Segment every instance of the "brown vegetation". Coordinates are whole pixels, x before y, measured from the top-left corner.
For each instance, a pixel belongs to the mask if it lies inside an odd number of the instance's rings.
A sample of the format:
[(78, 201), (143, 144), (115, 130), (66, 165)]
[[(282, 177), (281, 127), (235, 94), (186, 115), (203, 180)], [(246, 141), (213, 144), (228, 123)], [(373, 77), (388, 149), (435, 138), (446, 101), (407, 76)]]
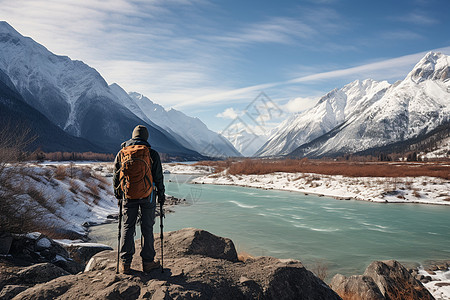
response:
[(424, 176), (437, 177), (445, 179), (450, 179), (450, 167), (448, 163), (430, 162), (419, 162), (415, 163), (401, 162), (355, 162), (337, 161), (315, 160), (302, 159), (300, 160), (291, 159), (281, 160), (256, 159), (245, 159), (239, 161), (235, 160), (200, 162), (197, 164), (211, 166), (215, 167), (216, 173), (227, 169), (228, 174), (235, 175), (262, 175), (277, 172), (300, 173), (312, 173), (328, 175), (340, 175), (352, 177), (413, 177)]
[(79, 153), (81, 152), (56, 152), (46, 153), (41, 151), (37, 151), (36, 153), (31, 156), (31, 159), (41, 161), (45, 160), (58, 161), (114, 161), (114, 155), (112, 154), (101, 153), (87, 152)]

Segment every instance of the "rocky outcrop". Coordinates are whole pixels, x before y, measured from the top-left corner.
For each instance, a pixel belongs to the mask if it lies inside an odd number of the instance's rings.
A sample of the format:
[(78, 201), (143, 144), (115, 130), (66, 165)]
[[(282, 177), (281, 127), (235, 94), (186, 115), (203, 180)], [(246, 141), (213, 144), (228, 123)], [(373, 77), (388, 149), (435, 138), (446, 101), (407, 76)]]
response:
[[(116, 251), (103, 251), (95, 255), (89, 262), (84, 272), (80, 274), (60, 277), (49, 282), (37, 285), (18, 294), (14, 299), (45, 299), (49, 298), (86, 299), (140, 299), (144, 298), (155, 299), (340, 299), (338, 295), (299, 262), (294, 260), (281, 260), (271, 257), (259, 257), (242, 262), (237, 260), (236, 250), (231, 240), (219, 237), (202, 230), (189, 228), (164, 234), (164, 273), (160, 269), (147, 273), (143, 273), (140, 259), (136, 255), (132, 265), (132, 275), (116, 274)], [(155, 248), (159, 257), (160, 241), (156, 239)], [(136, 253), (140, 252), (140, 239), (136, 243)]]
[(14, 234), (8, 254), (14, 259), (18, 259), (26, 262), (30, 264), (41, 263), (51, 263), (59, 267), (72, 274), (76, 274), (84, 269), (84, 265), (78, 263), (73, 260), (67, 250), (61, 245), (55, 241), (40, 233), (34, 232), (35, 233), (21, 234)]
[(332, 289), (338, 293), (344, 300), (391, 299), (434, 299), (430, 292), (423, 286), (421, 282), (417, 280), (398, 262), (394, 260), (386, 261), (375, 261), (370, 264), (365, 271), (364, 275), (347, 277), (340, 274), (335, 275), (332, 280), (331, 285)]
[(348, 300), (384, 300), (385, 298), (372, 278), (367, 276), (359, 275), (355, 275), (348, 277), (338, 274), (333, 277), (331, 284), (332, 289), (338, 293), (343, 299)]

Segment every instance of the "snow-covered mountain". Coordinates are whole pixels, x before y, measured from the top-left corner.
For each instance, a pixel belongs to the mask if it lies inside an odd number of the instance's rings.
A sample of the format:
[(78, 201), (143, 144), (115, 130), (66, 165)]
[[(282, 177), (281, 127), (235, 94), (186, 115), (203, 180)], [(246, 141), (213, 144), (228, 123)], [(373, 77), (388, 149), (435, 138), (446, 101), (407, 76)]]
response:
[(274, 133), (262, 147), (258, 151), (254, 156), (264, 156), (285, 155), (291, 152), (301, 145), (311, 141), (316, 138), (321, 136), (361, 112), (381, 98), (390, 85), (387, 81), (378, 82), (369, 79), (362, 81), (357, 80), (345, 86), (341, 89), (336, 89), (330, 92), (321, 98), (315, 106), (299, 114), (293, 115), (280, 124), (274, 131)]
[(53, 123), (71, 135), (84, 138), (110, 152), (114, 152), (118, 150), (122, 141), (130, 138), (133, 128), (138, 124), (146, 125), (152, 138), (152, 146), (159, 151), (173, 155), (193, 159), (201, 157), (198, 153), (181, 145), (176, 139), (166, 132), (155, 127), (141, 119), (130, 101), (130, 106), (122, 104), (123, 99), (119, 99), (115, 94), (115, 87), (111, 88), (97, 71), (80, 61), (75, 61), (66, 56), (57, 56), (30, 38), (23, 36), (3, 20), (0, 24), (0, 68), (9, 78), (26, 103), (39, 111)]
[(440, 125), (448, 122), (450, 118), (450, 57), (443, 54), (430, 52), (416, 65), (403, 81), (399, 81), (380, 93), (381, 97), (376, 101), (372, 101), (369, 105), (359, 108), (359, 112), (351, 115), (326, 134), (308, 143), (301, 146), (291, 153), (295, 156), (318, 156), (351, 153), (404, 141), (424, 135)]
[(268, 139), (269, 135), (259, 134), (256, 133), (239, 122), (230, 125), (222, 134), (243, 156), (248, 157), (253, 157), (255, 154)]
[(230, 156), (235, 157), (241, 155), (229, 141), (219, 134), (209, 130), (205, 124), (200, 119), (196, 118), (190, 117), (179, 111), (174, 109), (165, 110), (162, 106), (153, 102), (148, 98), (141, 94), (134, 92), (128, 94), (137, 104), (150, 122), (152, 122), (172, 134), (177, 140), (181, 144), (186, 147), (194, 150), (204, 155), (216, 157), (223, 157)]

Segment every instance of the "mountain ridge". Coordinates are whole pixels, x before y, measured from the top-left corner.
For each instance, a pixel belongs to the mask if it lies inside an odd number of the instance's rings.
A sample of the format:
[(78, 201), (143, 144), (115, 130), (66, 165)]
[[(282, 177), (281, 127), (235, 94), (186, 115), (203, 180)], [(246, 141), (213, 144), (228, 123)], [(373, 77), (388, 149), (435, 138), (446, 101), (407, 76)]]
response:
[[(450, 58), (442, 53), (428, 52), (414, 67), (403, 80), (390, 84), (384, 81), (379, 82), (370, 89), (361, 89), (361, 83), (376, 83), (372, 80), (355, 81), (345, 86), (341, 89), (334, 89), (321, 98), (314, 107), (298, 115), (292, 117), (279, 126), (278, 130), (258, 152), (259, 156), (289, 155), (291, 157), (313, 157), (334, 156), (359, 152), (418, 137), (426, 134), (441, 124), (448, 122), (450, 114)], [(274, 145), (285, 145), (289, 141), (286, 137), (299, 135), (302, 139), (298, 140), (298, 146), (293, 149), (269, 146)], [(344, 105), (349, 108), (348, 113), (342, 107), (343, 94), (354, 96), (353, 106)], [(339, 107), (340, 103), (341, 109), (328, 109), (327, 105)], [(302, 127), (295, 128), (298, 123)]]
[(204, 157), (197, 152), (181, 145), (169, 133), (146, 122), (133, 113), (130, 109), (122, 105), (101, 75), (95, 69), (80, 61), (72, 60), (68, 57), (55, 55), (29, 37), (24, 37), (6, 22), (0, 22), (0, 68), (9, 78), (26, 103), (38, 110), (53, 123), (66, 132), (76, 137), (81, 137), (100, 147), (107, 149), (111, 153), (119, 150), (122, 141), (131, 138), (131, 133), (134, 127), (139, 124), (145, 125), (149, 130), (152, 146), (157, 150), (170, 155), (188, 159), (200, 159)]

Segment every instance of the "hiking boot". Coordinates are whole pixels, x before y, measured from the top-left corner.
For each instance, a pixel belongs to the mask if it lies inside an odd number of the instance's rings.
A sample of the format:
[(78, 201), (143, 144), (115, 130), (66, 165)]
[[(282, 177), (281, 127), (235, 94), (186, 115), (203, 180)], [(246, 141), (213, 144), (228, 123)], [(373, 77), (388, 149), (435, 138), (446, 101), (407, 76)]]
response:
[(161, 266), (159, 261), (153, 261), (151, 262), (143, 262), (143, 272), (147, 273), (153, 271), (151, 270), (157, 269)]
[(119, 273), (122, 274), (131, 274), (131, 264), (120, 263), (119, 266)]

